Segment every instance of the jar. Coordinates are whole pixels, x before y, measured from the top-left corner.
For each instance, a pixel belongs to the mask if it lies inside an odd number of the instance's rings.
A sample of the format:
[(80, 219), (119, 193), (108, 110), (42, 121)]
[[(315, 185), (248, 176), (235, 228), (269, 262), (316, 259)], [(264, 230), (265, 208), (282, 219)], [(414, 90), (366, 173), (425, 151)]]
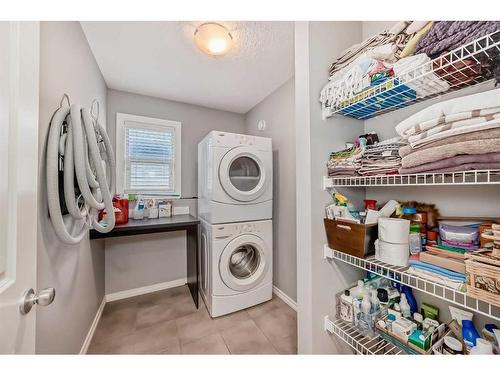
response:
[(435, 231), (432, 230), (427, 232), (427, 246), (436, 246), (437, 244), (437, 237), (438, 233)]
[(457, 339), (451, 336), (445, 336), (443, 342), (442, 349), (442, 353), (446, 355), (456, 355), (463, 354), (463, 346), (461, 342)]

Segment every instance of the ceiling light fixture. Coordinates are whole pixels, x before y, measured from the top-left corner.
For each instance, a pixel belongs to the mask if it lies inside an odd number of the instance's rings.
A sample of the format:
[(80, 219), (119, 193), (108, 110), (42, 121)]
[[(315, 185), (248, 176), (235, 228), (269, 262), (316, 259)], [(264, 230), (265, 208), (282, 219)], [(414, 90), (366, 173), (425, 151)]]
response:
[(233, 42), (233, 39), (231, 34), (226, 27), (216, 23), (205, 23), (197, 27), (194, 34), (194, 40), (199, 49), (210, 55), (217, 56), (226, 54), (232, 46)]

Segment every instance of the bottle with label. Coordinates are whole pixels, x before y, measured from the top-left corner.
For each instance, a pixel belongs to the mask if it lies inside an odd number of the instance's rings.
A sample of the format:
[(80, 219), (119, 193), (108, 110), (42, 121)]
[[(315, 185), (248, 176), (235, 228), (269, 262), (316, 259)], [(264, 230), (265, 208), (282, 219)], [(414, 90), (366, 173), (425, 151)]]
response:
[(340, 300), (340, 318), (345, 321), (349, 323), (353, 323), (354, 322), (353, 299), (350, 294), (350, 290), (346, 290), (345, 289), (344, 294), (341, 295)]

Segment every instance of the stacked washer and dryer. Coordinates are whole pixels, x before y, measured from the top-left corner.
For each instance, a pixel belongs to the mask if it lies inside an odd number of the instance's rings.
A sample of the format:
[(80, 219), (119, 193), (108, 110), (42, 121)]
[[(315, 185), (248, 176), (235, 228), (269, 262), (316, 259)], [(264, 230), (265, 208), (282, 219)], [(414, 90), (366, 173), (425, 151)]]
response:
[(272, 144), (270, 138), (259, 137), (216, 131), (212, 131), (198, 144), (198, 210), (201, 223), (200, 258), (200, 291), (211, 316), (216, 317), (247, 308), (272, 299), (272, 244), (272, 193), (273, 189), (272, 162)]

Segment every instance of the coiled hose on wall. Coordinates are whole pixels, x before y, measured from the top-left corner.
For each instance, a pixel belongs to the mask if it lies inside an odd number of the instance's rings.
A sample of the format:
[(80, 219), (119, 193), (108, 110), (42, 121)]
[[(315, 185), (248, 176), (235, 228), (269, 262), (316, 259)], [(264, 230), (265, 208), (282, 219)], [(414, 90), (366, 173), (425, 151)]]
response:
[[(56, 234), (61, 241), (67, 244), (74, 244), (79, 243), (91, 227), (102, 233), (106, 233), (114, 229), (115, 219), (112, 198), (115, 188), (115, 157), (107, 133), (97, 120), (97, 116), (93, 117), (89, 109), (83, 108), (77, 104), (70, 105), (63, 100), (60, 107), (54, 114), (51, 120), (46, 153), (46, 173), (48, 204), (50, 218)], [(98, 213), (103, 207), (106, 211), (106, 226), (99, 223), (97, 219)], [(64, 197), (60, 197), (60, 185), (59, 172), (62, 168), (63, 174)], [(63, 198), (68, 215), (64, 215), (60, 205)], [(107, 164), (109, 179), (106, 178), (105, 164)], [(78, 189), (75, 189), (75, 175)]]

